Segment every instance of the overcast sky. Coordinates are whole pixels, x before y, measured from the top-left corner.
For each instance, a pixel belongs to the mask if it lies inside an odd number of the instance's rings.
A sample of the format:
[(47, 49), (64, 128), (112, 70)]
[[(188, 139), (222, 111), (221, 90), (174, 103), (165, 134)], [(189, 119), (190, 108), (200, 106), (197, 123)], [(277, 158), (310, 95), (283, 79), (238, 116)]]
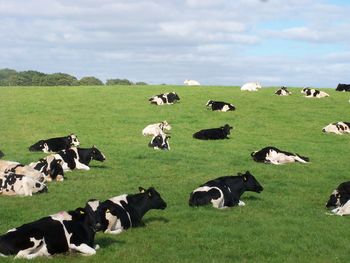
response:
[(185, 79), (195, 79), (205, 85), (240, 85), (249, 81), (258, 81), (264, 86), (295, 86), (334, 87), (339, 83), (350, 83), (350, 1), (344, 0), (150, 0), (0, 0), (0, 68), (10, 68), (20, 71), (32, 69), (47, 73), (64, 72), (80, 78), (86, 76), (95, 76), (104, 81), (110, 78), (126, 78), (133, 81), (144, 81), (151, 84), (182, 84)]

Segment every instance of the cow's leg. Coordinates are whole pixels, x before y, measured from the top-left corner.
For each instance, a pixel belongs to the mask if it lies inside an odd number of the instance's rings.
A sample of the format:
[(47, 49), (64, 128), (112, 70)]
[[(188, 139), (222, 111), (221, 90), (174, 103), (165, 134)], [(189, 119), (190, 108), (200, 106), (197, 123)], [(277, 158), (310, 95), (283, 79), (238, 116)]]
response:
[(108, 228), (105, 232), (105, 233), (114, 234), (121, 234), (119, 233), (123, 232), (123, 228), (119, 228), (119, 229), (112, 230), (108, 230)]
[(30, 181), (29, 179), (28, 181), (26, 177), (23, 177), (22, 182), (22, 186), (24, 191), (24, 195), (27, 196), (32, 196), (32, 191)]
[(239, 206), (245, 206), (245, 203), (243, 201), (239, 200), (238, 205)]
[(30, 238), (30, 241), (34, 243), (32, 247), (22, 250), (19, 251), (15, 257), (15, 259), (18, 258), (24, 258), (28, 259), (36, 257), (38, 255), (35, 255), (36, 251), (40, 250), (41, 248), (45, 243), (43, 239), (40, 239), (38, 240), (34, 238)]
[(77, 251), (83, 254), (84, 255), (89, 256), (94, 255), (96, 254), (96, 250), (93, 248), (84, 243), (81, 244), (77, 246), (73, 244), (71, 244), (70, 243), (69, 248), (75, 251)]
[(81, 163), (77, 160), (75, 160), (76, 165), (76, 169), (86, 170), (90, 170), (90, 167), (82, 163)]

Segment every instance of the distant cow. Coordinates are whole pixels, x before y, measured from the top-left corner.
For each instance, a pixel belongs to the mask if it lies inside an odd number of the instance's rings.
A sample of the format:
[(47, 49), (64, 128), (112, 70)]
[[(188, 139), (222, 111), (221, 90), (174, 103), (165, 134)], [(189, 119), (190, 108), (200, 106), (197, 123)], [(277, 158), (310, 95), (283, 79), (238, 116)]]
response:
[(12, 172), (10, 172), (3, 174), (0, 178), (0, 194), (3, 195), (15, 195), (32, 196), (32, 194), (37, 193), (47, 192), (47, 188), (45, 184), (31, 177), (19, 174), (16, 174)]
[(152, 187), (147, 190), (139, 186), (140, 193), (136, 194), (126, 194), (114, 197), (111, 198), (101, 203), (98, 209), (103, 216), (102, 223), (102, 230), (106, 233), (114, 234), (118, 234), (127, 229), (132, 227), (143, 226), (142, 218), (149, 210), (154, 209), (165, 209), (167, 205), (165, 201), (161, 197), (159, 193)]
[(6, 155), (1, 151), (0, 152), (0, 159), (4, 156)]
[(207, 108), (212, 110), (213, 111), (223, 111), (221, 112), (233, 111), (235, 110), (235, 106), (231, 104), (226, 102), (218, 101), (209, 100), (206, 104), (206, 106)]
[(275, 147), (269, 146), (257, 151), (255, 151), (251, 153), (251, 155), (256, 162), (262, 162), (268, 164), (273, 164), (277, 165), (289, 163), (294, 162), (307, 163), (309, 162), (309, 158), (292, 153), (280, 150)]
[(62, 167), (63, 161), (59, 159), (55, 159), (53, 156), (49, 156), (45, 158), (47, 159), (41, 159), (33, 165), (32, 163), (32, 165), (33, 169), (37, 170), (41, 173), (45, 175), (45, 181), (63, 181), (64, 179), (64, 172)]
[(320, 98), (327, 97), (330, 95), (325, 92), (318, 90), (309, 88), (306, 88), (302, 89), (301, 93), (305, 94), (305, 97), (308, 98)]
[(5, 234), (0, 237), (0, 254), (5, 256), (14, 255), (18, 258), (32, 259), (41, 256), (50, 256), (55, 254), (71, 252), (78, 252), (84, 255), (94, 255), (99, 246), (94, 244), (95, 232), (101, 230), (101, 218), (97, 209), (100, 204), (98, 200), (89, 200), (84, 208), (78, 208), (74, 211), (62, 212), (31, 222), (10, 230)]
[(335, 122), (337, 123), (332, 123), (326, 126), (322, 129), (323, 132), (328, 133), (334, 133), (340, 135), (347, 133), (350, 133), (350, 122)]
[(330, 196), (328, 202), (327, 200), (326, 207), (331, 210), (331, 212), (337, 215), (343, 216), (344, 215), (349, 215), (350, 213), (350, 181), (349, 181), (341, 183), (335, 190), (334, 190)]
[(157, 136), (158, 134), (162, 134), (168, 131), (172, 128), (169, 123), (165, 120), (159, 123), (151, 124), (147, 126), (142, 130), (142, 134), (145, 136)]
[(350, 90), (350, 84), (341, 84), (339, 83), (336, 89), (336, 91), (342, 91), (346, 92), (345, 91), (349, 92)]
[(234, 128), (232, 127), (227, 124), (225, 124), (225, 125), (219, 128), (203, 129), (193, 134), (193, 138), (204, 140), (210, 140), (225, 139), (229, 139), (228, 135), (230, 134), (230, 130)]
[(3, 174), (11, 172), (17, 174), (19, 174), (27, 176), (32, 178), (38, 181), (43, 182), (45, 179), (44, 174), (27, 165), (22, 164), (14, 161), (0, 160), (0, 176), (1, 178)]
[(159, 135), (153, 136), (153, 137), (147, 146), (152, 147), (155, 149), (166, 150), (170, 150), (170, 147), (169, 140), (171, 137), (165, 134), (157, 134)]
[(275, 92), (276, 95), (281, 96), (288, 96), (292, 94), (291, 92), (286, 89), (288, 88), (284, 86), (282, 87)]
[(211, 203), (215, 208), (225, 208), (234, 206), (238, 205), (243, 206), (246, 204), (240, 200), (241, 195), (246, 191), (251, 191), (259, 193), (264, 189), (260, 184), (248, 170), (245, 174), (238, 173), (237, 176), (226, 176), (217, 178), (213, 180), (207, 182), (196, 189), (190, 194), (189, 205), (192, 206), (197, 206), (206, 205)]
[(185, 85), (192, 86), (199, 86), (200, 84), (198, 81), (194, 80), (190, 80), (186, 79), (184, 82)]
[(173, 104), (179, 101), (180, 99), (178, 95), (174, 92), (169, 92), (171, 93), (167, 93), (156, 95), (150, 98), (149, 100), (151, 104), (161, 105), (168, 104)]
[(60, 137), (43, 140), (41, 140), (34, 144), (29, 147), (30, 152), (31, 151), (42, 151), (46, 153), (55, 152), (57, 152), (71, 147), (72, 146), (78, 146), (80, 143), (76, 135), (72, 134), (71, 134), (65, 137)]
[(262, 88), (260, 84), (256, 82), (250, 82), (248, 83), (247, 83), (242, 86), (241, 85), (241, 90), (244, 91), (259, 91), (257, 90)]

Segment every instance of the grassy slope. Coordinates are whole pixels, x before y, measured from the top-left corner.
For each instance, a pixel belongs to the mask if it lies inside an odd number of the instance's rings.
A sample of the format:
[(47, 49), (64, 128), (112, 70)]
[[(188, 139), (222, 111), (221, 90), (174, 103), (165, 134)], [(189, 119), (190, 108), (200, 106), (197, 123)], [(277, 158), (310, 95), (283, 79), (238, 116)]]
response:
[[(324, 99), (305, 99), (295, 88), (291, 97), (280, 97), (273, 95), (275, 88), (266, 88), (256, 93), (242, 92), (236, 87), (207, 87), (149, 86), (136, 88), (120, 87), (0, 88), (0, 148), (6, 155), (5, 159), (14, 160), (26, 163), (39, 159), (44, 153), (29, 153), (28, 146), (40, 139), (65, 135), (74, 131), (78, 136), (84, 148), (95, 144), (108, 157), (105, 163), (92, 162), (92, 168), (89, 172), (77, 171), (66, 174), (68, 179), (62, 183), (49, 184), (49, 193), (28, 198), (14, 197), (1, 197), (0, 220), (0, 232), (58, 211), (73, 209), (82, 205), (90, 198), (106, 199), (119, 194), (136, 192), (138, 186), (155, 186), (169, 205), (165, 211), (150, 211), (144, 219), (148, 227), (132, 229), (117, 236), (98, 234), (95, 241), (102, 246), (96, 256), (88, 258), (75, 255), (67, 256), (77, 262), (199, 262), (228, 262), (287, 261), (340, 262), (348, 259), (348, 218), (325, 215), (324, 205), (331, 191), (341, 182), (349, 180), (349, 171), (350, 136), (322, 135), (321, 128), (330, 122), (349, 119), (349, 94), (327, 90), (331, 96)], [(189, 193), (200, 184), (215, 177), (232, 174), (249, 169), (266, 189), (261, 194), (245, 193), (242, 198), (247, 206), (223, 210), (216, 210), (210, 207), (191, 208), (187, 205)], [(306, 165), (298, 164), (276, 166), (254, 163), (250, 157), (250, 152), (271, 145), (310, 157), (312, 162)], [(141, 131), (145, 125), (166, 119), (173, 126), (170, 152), (155, 151), (147, 147), (149, 139), (142, 136)], [(200, 129), (220, 126), (226, 123), (235, 127), (230, 140), (208, 142), (192, 140), (192, 133)], [(175, 90), (181, 98), (181, 103), (169, 106), (154, 106), (147, 103), (149, 96)], [(223, 113), (207, 111), (204, 106), (208, 99), (221, 100), (233, 103), (237, 108), (236, 112)], [(51, 262), (66, 262), (66, 256), (57, 256)]]

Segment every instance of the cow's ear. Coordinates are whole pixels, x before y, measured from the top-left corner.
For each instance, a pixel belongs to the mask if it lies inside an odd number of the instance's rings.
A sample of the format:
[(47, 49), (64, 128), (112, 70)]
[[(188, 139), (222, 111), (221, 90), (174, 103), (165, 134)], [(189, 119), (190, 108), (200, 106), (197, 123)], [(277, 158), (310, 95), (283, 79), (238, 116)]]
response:
[(247, 176), (244, 175), (243, 178), (243, 179), (246, 183), (247, 179)]
[(139, 187), (139, 189), (140, 193), (144, 193), (146, 191), (143, 187)]

